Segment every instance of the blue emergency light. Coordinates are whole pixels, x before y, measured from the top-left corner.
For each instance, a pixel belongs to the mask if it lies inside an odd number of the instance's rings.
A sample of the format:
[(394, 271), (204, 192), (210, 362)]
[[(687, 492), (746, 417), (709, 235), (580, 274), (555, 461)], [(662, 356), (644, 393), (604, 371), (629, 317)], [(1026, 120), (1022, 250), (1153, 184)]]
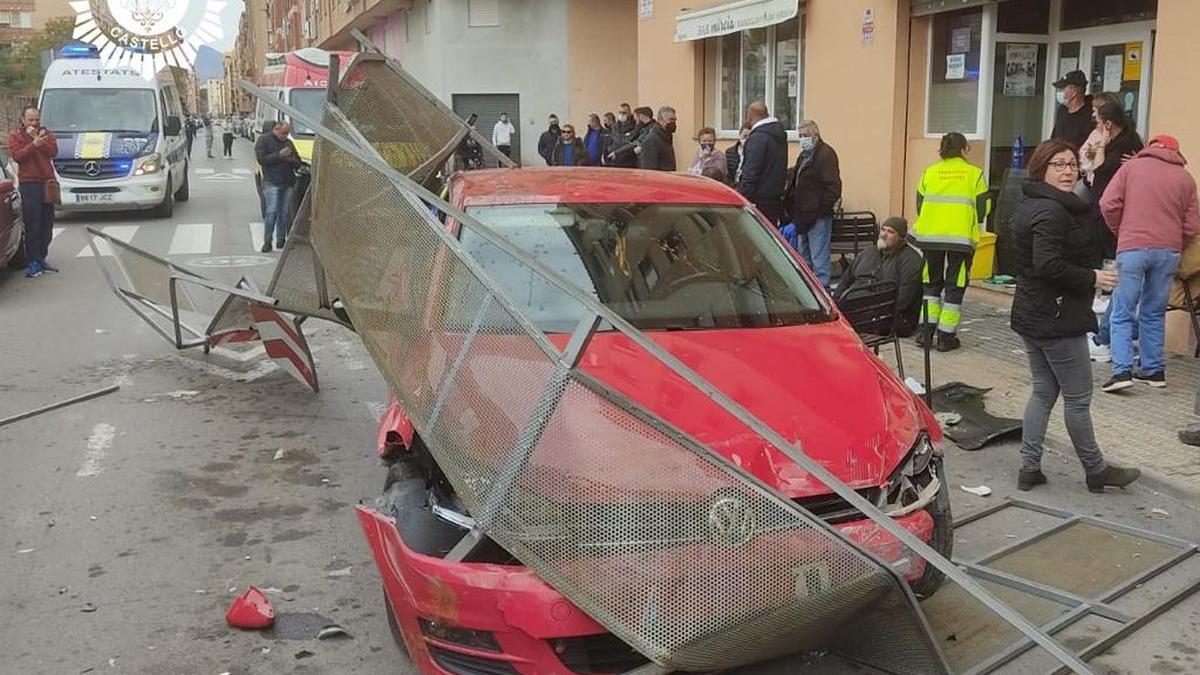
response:
[(99, 51), (95, 46), (88, 44), (69, 44), (60, 48), (59, 53), (59, 58), (97, 58), (99, 55)]

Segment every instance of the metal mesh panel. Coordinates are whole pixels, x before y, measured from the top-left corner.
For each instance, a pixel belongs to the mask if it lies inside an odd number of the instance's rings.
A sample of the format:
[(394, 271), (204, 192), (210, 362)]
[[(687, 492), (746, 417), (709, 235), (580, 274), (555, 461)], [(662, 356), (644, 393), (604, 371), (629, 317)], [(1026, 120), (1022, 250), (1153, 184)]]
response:
[(304, 314), (340, 323), (342, 319), (330, 307), (329, 298), (334, 295), (325, 288), (324, 271), (311, 244), (310, 237), (313, 188), (305, 194), (298, 209), (286, 243), (267, 289), (267, 295), (276, 299), (280, 309), (297, 311)]
[[(893, 574), (836, 536), (810, 514), (775, 495), (633, 405), (625, 409), (589, 388), (538, 332), (507, 309), (485, 278), (439, 234), (440, 225), (417, 195), (397, 187), (357, 157), (321, 139), (312, 234), (315, 247), (366, 346), (462, 500), (492, 538), (610, 630), (662, 665), (691, 669), (723, 668), (831, 642), (837, 633), (874, 612), (875, 625), (890, 625), (913, 646), (906, 662), (889, 664), (895, 672), (932, 673), (944, 670), (935, 649), (923, 637), (920, 618)], [(324, 121), (333, 131), (353, 138), (353, 131), (331, 110)], [(363, 135), (380, 126), (375, 115), (364, 112)], [(354, 109), (375, 111), (358, 98), (349, 103)], [(877, 615), (880, 606), (890, 613), (887, 621)]]

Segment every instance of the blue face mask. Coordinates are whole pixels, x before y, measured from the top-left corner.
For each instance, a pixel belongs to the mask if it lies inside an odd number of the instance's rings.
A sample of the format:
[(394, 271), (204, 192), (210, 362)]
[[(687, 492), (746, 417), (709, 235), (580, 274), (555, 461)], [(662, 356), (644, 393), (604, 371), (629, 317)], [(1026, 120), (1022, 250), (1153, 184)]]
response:
[(814, 146), (814, 139), (811, 137), (803, 136), (799, 138), (799, 142), (802, 152), (811, 152)]

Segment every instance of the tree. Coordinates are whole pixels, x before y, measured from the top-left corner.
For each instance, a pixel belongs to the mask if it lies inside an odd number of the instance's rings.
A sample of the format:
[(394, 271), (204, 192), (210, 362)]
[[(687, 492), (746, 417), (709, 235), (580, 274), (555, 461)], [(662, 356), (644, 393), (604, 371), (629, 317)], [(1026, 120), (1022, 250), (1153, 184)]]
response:
[(43, 29), (27, 42), (14, 44), (0, 55), (0, 90), (19, 95), (36, 95), (40, 89), (44, 72), (43, 63), (43, 54), (48, 50), (52, 52), (71, 41), (75, 23), (75, 17), (66, 16), (49, 19)]

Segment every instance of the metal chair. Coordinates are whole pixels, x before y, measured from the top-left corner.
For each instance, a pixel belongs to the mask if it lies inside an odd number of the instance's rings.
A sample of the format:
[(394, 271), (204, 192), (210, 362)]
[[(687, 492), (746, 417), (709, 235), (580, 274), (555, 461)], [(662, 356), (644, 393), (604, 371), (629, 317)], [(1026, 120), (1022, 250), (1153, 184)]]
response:
[(905, 376), (901, 346), (895, 329), (898, 288), (893, 281), (878, 282), (839, 301), (838, 306), (865, 345), (878, 354), (881, 346), (891, 343), (894, 347), (899, 375), (903, 380)]

